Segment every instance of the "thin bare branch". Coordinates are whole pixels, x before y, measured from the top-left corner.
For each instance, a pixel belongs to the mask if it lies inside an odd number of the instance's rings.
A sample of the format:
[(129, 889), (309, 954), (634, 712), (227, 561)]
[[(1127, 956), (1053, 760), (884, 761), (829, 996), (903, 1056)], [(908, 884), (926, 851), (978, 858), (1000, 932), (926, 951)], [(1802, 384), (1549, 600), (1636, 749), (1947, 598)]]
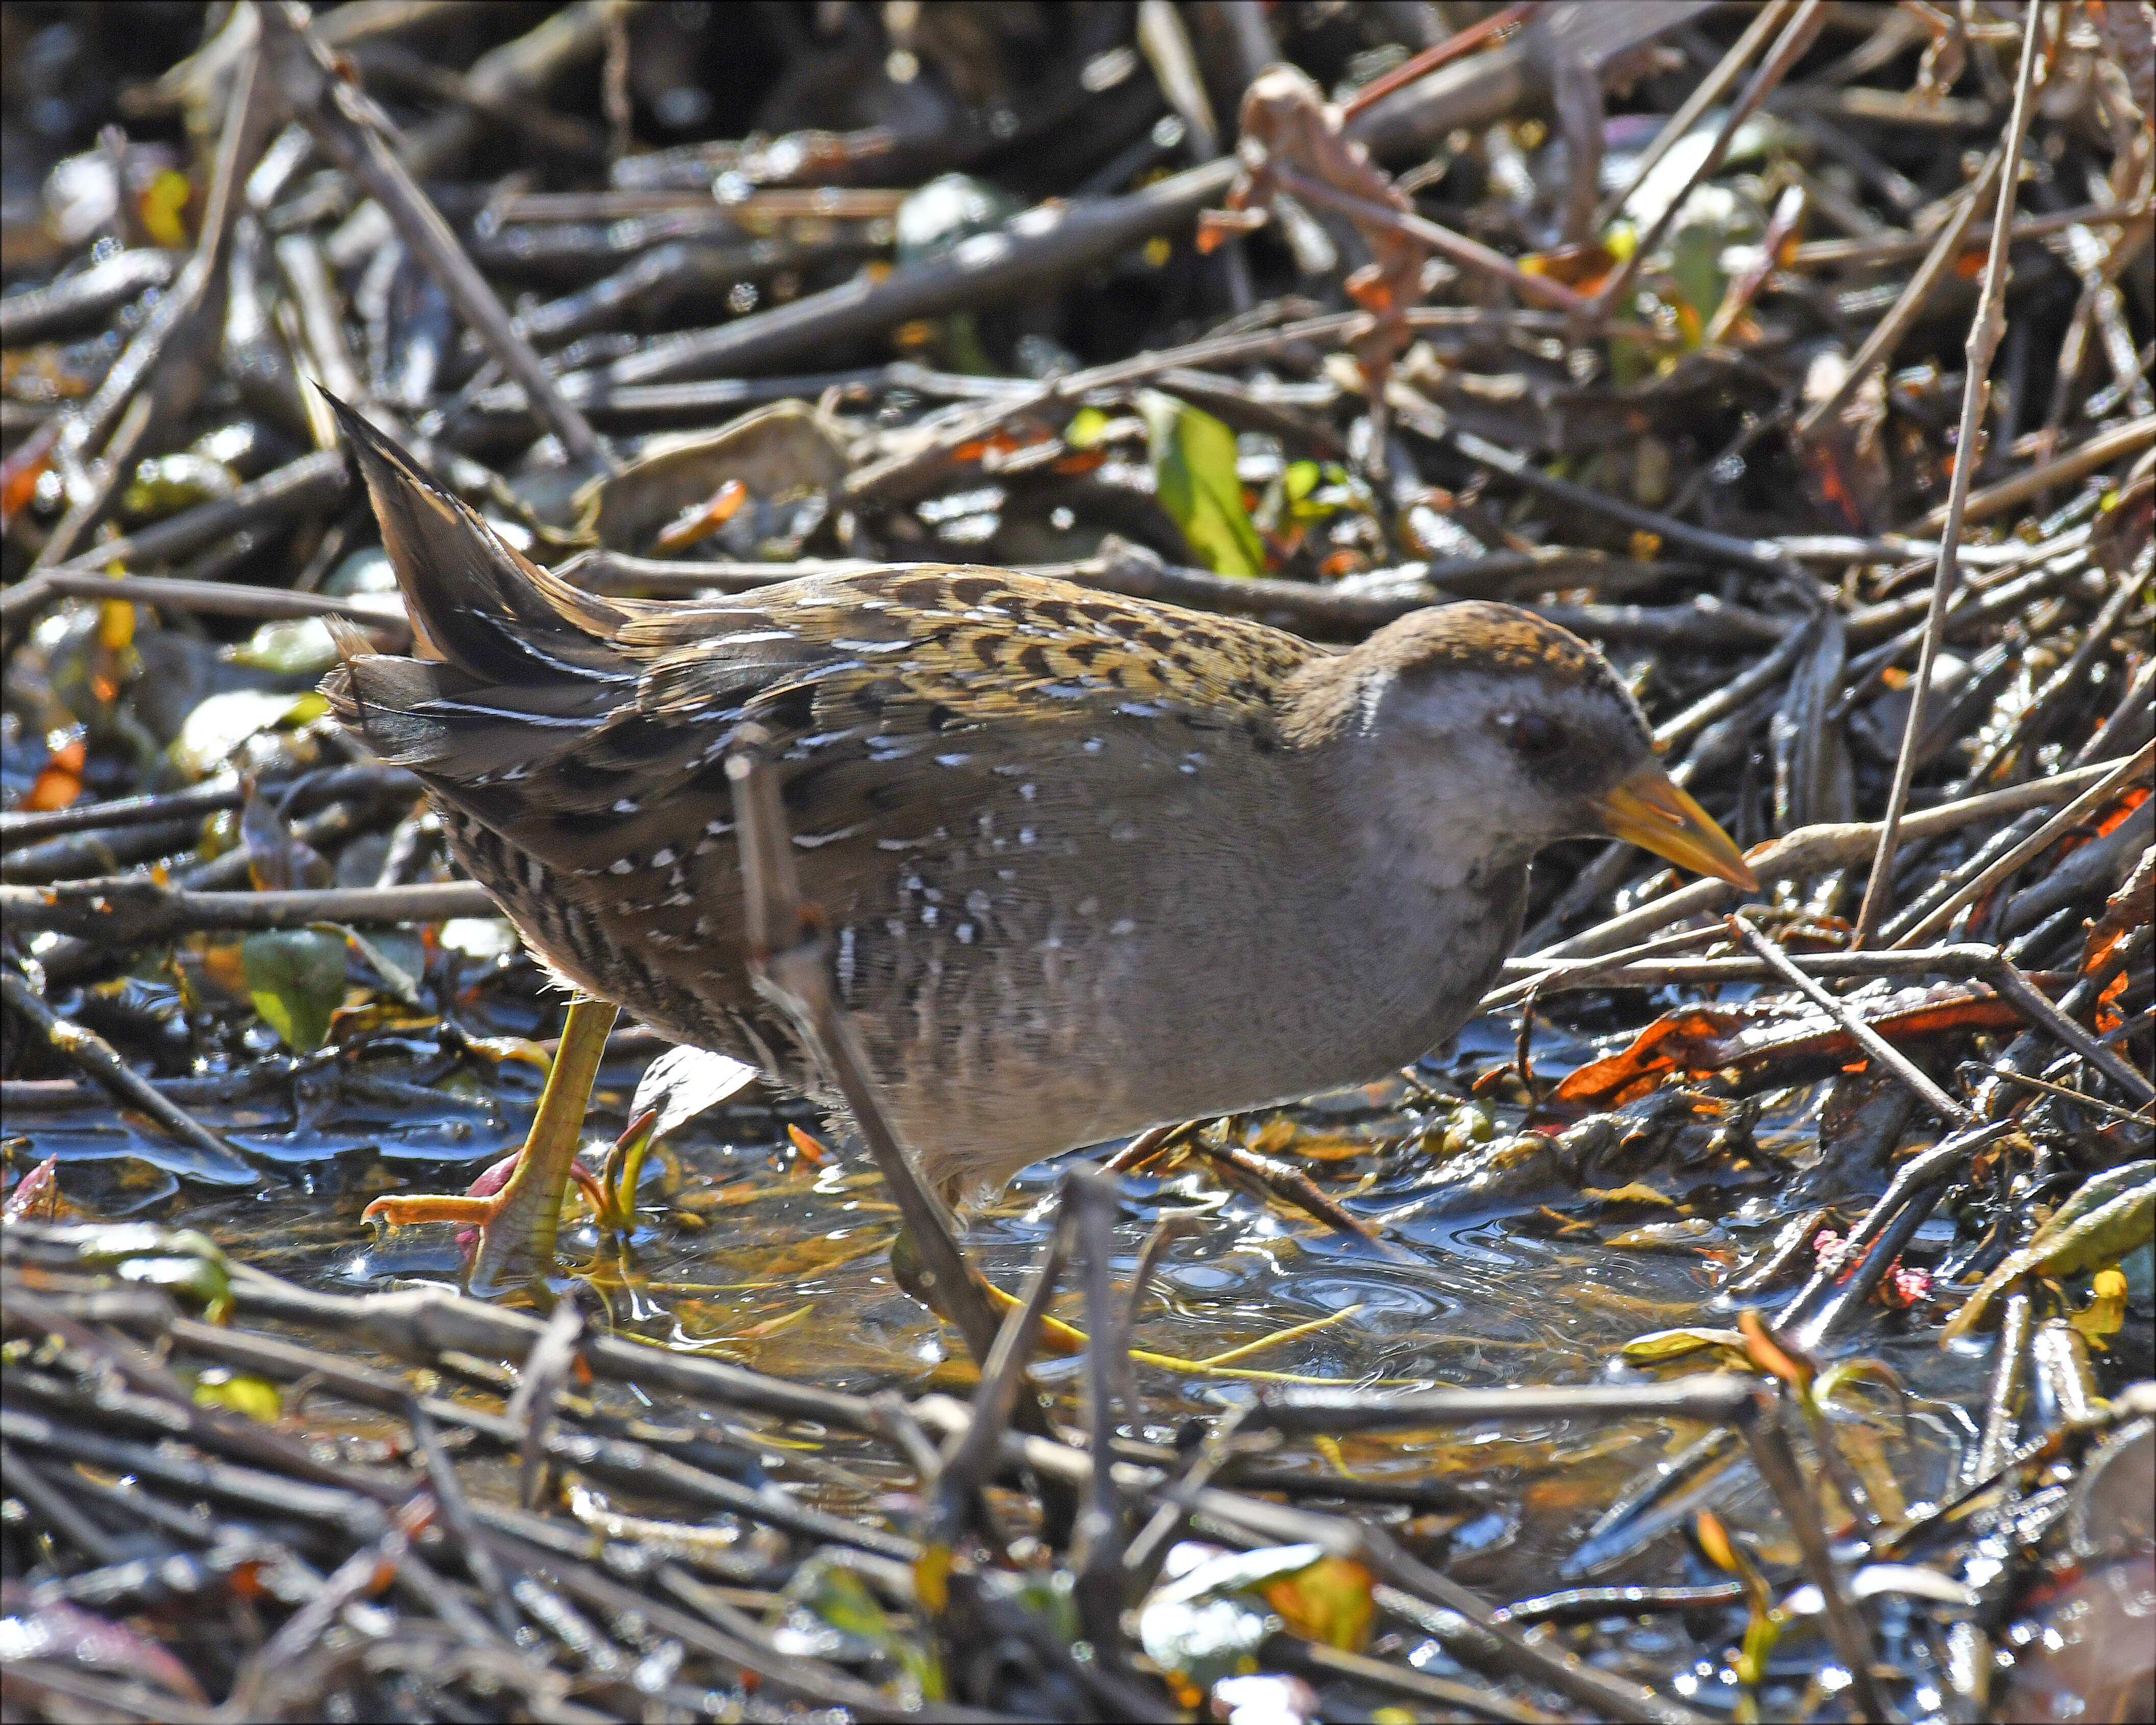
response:
[(1949, 495), (1925, 632), (1912, 685), (1912, 699), (1877, 846), (1856, 927), (1853, 942), (1861, 947), (1871, 940), (1888, 911), (1902, 817), (1916, 771), (1918, 741), (1923, 734), (1933, 669), (1943, 636), (1943, 621), (1958, 578), (1957, 553), (1976, 462), (1991, 362), (2003, 331), (2006, 274), (2022, 147), (2030, 119), (2045, 7), (2028, 6), (2013, 112), (1999, 155), (2004, 165), (1984, 288), (1966, 345), (1967, 370)]

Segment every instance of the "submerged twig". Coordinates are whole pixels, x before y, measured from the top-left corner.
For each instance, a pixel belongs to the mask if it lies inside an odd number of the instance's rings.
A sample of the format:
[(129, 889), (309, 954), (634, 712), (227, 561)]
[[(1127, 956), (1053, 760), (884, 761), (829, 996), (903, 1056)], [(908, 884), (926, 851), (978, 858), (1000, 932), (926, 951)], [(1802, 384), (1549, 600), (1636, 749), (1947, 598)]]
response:
[(1356, 1217), (1324, 1194), (1306, 1173), (1287, 1163), (1240, 1145), (1200, 1138), (1194, 1145), (1198, 1153), (1257, 1179), (1273, 1193), (1342, 1234), (1362, 1240), (1389, 1256), (1406, 1261), (1414, 1255), (1385, 1240), (1376, 1229)]
[(245, 1169), (274, 1173), (289, 1179), (291, 1172), (273, 1159), (249, 1151), (203, 1126), (133, 1070), (104, 1038), (84, 1026), (55, 1014), (11, 965), (0, 965), (0, 991), (4, 991), (5, 1004), (62, 1056), (125, 1106), (146, 1116), (165, 1133), (208, 1158), (209, 1170), (226, 1179)]
[(1740, 1425), (1760, 1473), (1774, 1492), (1796, 1538), (1808, 1574), (1824, 1597), (1828, 1635), (1847, 1671), (1852, 1696), (1864, 1717), (1880, 1719), (1890, 1716), (1872, 1674), (1872, 1638), (1849, 1601), (1831, 1552), (1815, 1497), (1804, 1480), (1774, 1403), (1763, 1399)]

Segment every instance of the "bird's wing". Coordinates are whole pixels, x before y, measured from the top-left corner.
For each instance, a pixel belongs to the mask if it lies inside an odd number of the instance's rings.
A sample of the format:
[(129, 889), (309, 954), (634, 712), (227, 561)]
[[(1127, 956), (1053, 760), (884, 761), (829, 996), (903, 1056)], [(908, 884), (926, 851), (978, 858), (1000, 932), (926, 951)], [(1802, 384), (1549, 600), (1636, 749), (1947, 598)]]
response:
[[(626, 619), (614, 639), (650, 666), (638, 695), (640, 710), (723, 711), (748, 682), (764, 682), (764, 704), (783, 708), (814, 685), (813, 736), (837, 723), (865, 736), (984, 728), (1013, 720), (1027, 725), (1177, 711), (1221, 722), (1270, 722), (1279, 681), (1321, 649), (1256, 623), (1182, 613), (1037, 577), (980, 567), (916, 566), (791, 583), (766, 603), (654, 608)], [(774, 735), (786, 738), (798, 727), (779, 711)]]
[[(564, 866), (596, 870), (641, 850), (656, 851), (726, 811), (723, 764), (745, 724), (760, 727), (780, 771), (790, 823), (804, 839), (918, 829), (923, 798), (947, 814), (961, 813), (968, 780), (1055, 749), (1056, 736), (1116, 732), (1123, 752), (1157, 730), (1162, 747), (1186, 747), (1190, 731), (1244, 730), (1262, 747), (1279, 744), (1275, 698), (1280, 681), (1321, 649), (1255, 623), (1198, 618), (1045, 579), (964, 567), (914, 568), (810, 579), (711, 604), (634, 607), (612, 639), (635, 678), (611, 711), (588, 724), (547, 722), (523, 700), (502, 708), (478, 690), (429, 708), (432, 721), (453, 723), (460, 706), (480, 733), (521, 721), (526, 758), (506, 772), (485, 734), (432, 748), (427, 771), (448, 778), (447, 793), (497, 830)], [(941, 770), (901, 774), (894, 764), (916, 754), (932, 757)], [(711, 809), (706, 821), (689, 822), (684, 800)], [(492, 764), (483, 782), (459, 765)]]

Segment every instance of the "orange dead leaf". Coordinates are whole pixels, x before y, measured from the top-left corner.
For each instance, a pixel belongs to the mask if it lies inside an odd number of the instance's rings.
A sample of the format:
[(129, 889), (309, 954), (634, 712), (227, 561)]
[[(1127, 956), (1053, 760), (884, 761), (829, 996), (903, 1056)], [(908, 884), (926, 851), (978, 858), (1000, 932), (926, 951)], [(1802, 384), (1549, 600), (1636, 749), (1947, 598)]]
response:
[[(1615, 1106), (1648, 1093), (1666, 1074), (1697, 1077), (1732, 1070), (1742, 1086), (1799, 1081), (1807, 1071), (1825, 1076), (1861, 1054), (1855, 1040), (1835, 1020), (1804, 1004), (1772, 1003), (1763, 1006), (1730, 1008), (1689, 1007), (1673, 1011), (1651, 1024), (1623, 1051), (1581, 1067), (1564, 1079), (1554, 1096), (1558, 1102), (1599, 1108)], [(1954, 983), (1904, 991), (1863, 1004), (1866, 1024), (1892, 1043), (1920, 1042), (1950, 1034), (2019, 1026), (2017, 1012), (1981, 985)]]
[(11, 526), (16, 516), (34, 499), (41, 477), (52, 467), (52, 454), (66, 418), (64, 415), (55, 414), (48, 418), (21, 446), (0, 462), (0, 529)]
[(682, 549), (706, 537), (733, 517), (749, 497), (748, 488), (738, 478), (731, 478), (723, 482), (704, 502), (691, 506), (660, 531), (655, 542), (659, 549), (670, 552)]
[(2084, 973), (2092, 972), (2105, 962), (2118, 940), (2133, 929), (2156, 921), (2156, 850), (2144, 851), (2142, 859), (2107, 903), (2103, 912), (2089, 928), (2085, 944), (2082, 967)]
[(2123, 969), (2099, 996), (2095, 1014), (2095, 1027), (2100, 1034), (2107, 1034), (2124, 1022), (2123, 1014), (2114, 1003), (2124, 994), (2129, 981), (2128, 973)]
[(1620, 260), (1599, 242), (1558, 247), (1546, 252), (1525, 254), (1518, 261), (1522, 272), (1554, 280), (1586, 296), (1596, 293)]
[(1728, 1573), (1739, 1574), (1739, 1565), (1726, 1527), (1712, 1512), (1702, 1510), (1696, 1516), (1695, 1533), (1701, 1548), (1711, 1561)]
[(1280, 1577), (1260, 1588), (1263, 1597), (1294, 1633), (1310, 1641), (1358, 1652), (1366, 1644), (1373, 1614), (1372, 1572), (1353, 1559), (1327, 1556), (1291, 1574)]
[(1738, 1313), (1738, 1328), (1745, 1339), (1747, 1356), (1757, 1368), (1778, 1378), (1800, 1391), (1807, 1389), (1816, 1373), (1811, 1365), (1784, 1348), (1774, 1336), (1755, 1309), (1747, 1308)]
[(77, 799), (82, 790), (81, 775), (86, 761), (85, 745), (80, 737), (71, 738), (55, 749), (18, 806), (23, 811), (43, 812), (68, 808)]

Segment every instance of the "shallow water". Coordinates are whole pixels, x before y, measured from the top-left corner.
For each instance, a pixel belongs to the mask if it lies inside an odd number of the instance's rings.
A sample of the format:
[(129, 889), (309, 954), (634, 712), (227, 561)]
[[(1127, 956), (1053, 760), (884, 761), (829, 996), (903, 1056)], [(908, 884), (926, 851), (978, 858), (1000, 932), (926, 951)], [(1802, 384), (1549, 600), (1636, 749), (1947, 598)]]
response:
[[(1478, 1386), (1639, 1380), (1620, 1350), (1645, 1332), (1734, 1322), (1725, 1285), (1762, 1251), (1794, 1205), (1787, 1170), (1681, 1169), (1633, 1198), (1545, 1189), (1510, 1203), (1443, 1214), (1427, 1204), (1440, 1158), (1423, 1135), (1446, 1118), (1468, 1081), (1512, 1054), (1512, 1024), (1479, 1021), (1415, 1090), (1404, 1081), (1326, 1097), (1245, 1130), (1268, 1153), (1299, 1150), (1325, 1193), (1368, 1220), (1396, 1212), (1399, 1260), (1330, 1228), (1216, 1163), (1196, 1158), (1125, 1178), (1114, 1274), (1125, 1283), (1155, 1222), (1178, 1212), (1194, 1225), (1168, 1250), (1136, 1323), (1136, 1346), (1178, 1364), (1140, 1361), (1146, 1440), (1172, 1443), (1180, 1426), (1283, 1383)], [(788, 1123), (818, 1130), (812, 1110), (767, 1099), (728, 1103), (681, 1128), (647, 1167), (638, 1235), (620, 1251), (582, 1220), (565, 1221), (560, 1251), (614, 1324), (648, 1337), (834, 1389), (968, 1389), (974, 1377), (953, 1332), (895, 1282), (888, 1256), (897, 1216), (865, 1158), (810, 1161), (786, 1138)], [(175, 1178), (194, 1161), (109, 1107), (19, 1114), (8, 1123), (10, 1174), (56, 1153), (64, 1197), (86, 1215), (179, 1222), (206, 1230), (234, 1256), (304, 1284), (345, 1293), (456, 1280), (460, 1255), (450, 1227), (412, 1228), (376, 1240), (358, 1215), (382, 1190), (454, 1189), (520, 1139), (537, 1096), (539, 1072), (522, 1061), (452, 1063), (413, 1051), (192, 1106), (204, 1122), (293, 1168), (293, 1183), (220, 1188)], [(1712, 1579), (1676, 1531), (1700, 1507), (1759, 1534), (1766, 1555), (1784, 1555), (1781, 1522), (1748, 1466), (1728, 1467), (1630, 1537), (1580, 1550), (1584, 1534), (1610, 1502), (1698, 1435), (1697, 1428), (1661, 1420), (1603, 1425), (1553, 1420), (1500, 1430), (1385, 1434), (1281, 1455), (1281, 1465), (1421, 1487), (1404, 1504), (1363, 1506), (1496, 1599), (1599, 1579), (1649, 1582)], [(1940, 1499), (1976, 1437), (1991, 1341), (1940, 1350), (1933, 1327), (1880, 1311), (1836, 1348), (1891, 1363), (1912, 1398), (1906, 1430), (1863, 1404), (1850, 1410), (1845, 1440), (1877, 1495), (1903, 1504)], [(1020, 1287), (1049, 1230), (1058, 1168), (1034, 1167), (968, 1219), (967, 1250), (998, 1286)], [(900, 1481), (876, 1450), (841, 1440), (819, 1452), (839, 1474), (783, 1455), (776, 1469), (826, 1508), (856, 1515)], [(1753, 1132), (1758, 1147), (1799, 1164), (1816, 1155), (1816, 1085), (1773, 1097)], [(607, 1065), (585, 1136), (594, 1145), (619, 1132), (643, 1056)], [(1050, 1355), (1036, 1368), (1060, 1419), (1078, 1418), (1084, 1360)], [(1602, 1050), (1589, 1038), (1537, 1031), (1537, 1074), (1553, 1077)], [(1650, 1369), (1676, 1376), (1718, 1363), (1703, 1352)], [(1436, 1487), (1467, 1487), (1474, 1497), (1430, 1513)], [(1501, 1137), (1523, 1117), (1517, 1106), (1494, 1110)], [(1064, 1293), (1055, 1315), (1081, 1323), (1075, 1291)]]

